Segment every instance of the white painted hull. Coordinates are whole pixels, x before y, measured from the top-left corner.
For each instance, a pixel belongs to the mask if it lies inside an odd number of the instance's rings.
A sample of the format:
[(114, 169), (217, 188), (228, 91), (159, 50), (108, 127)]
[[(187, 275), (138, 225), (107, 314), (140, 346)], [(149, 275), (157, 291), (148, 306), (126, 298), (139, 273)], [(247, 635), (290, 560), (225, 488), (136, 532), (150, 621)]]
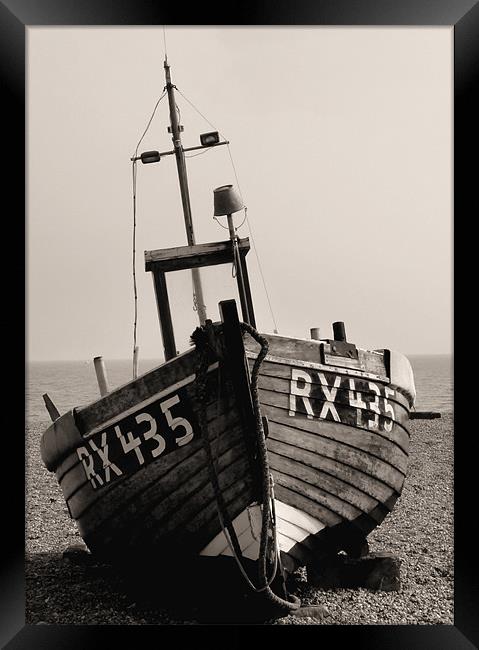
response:
[[(281, 553), (281, 559), (286, 569), (291, 572), (305, 563), (305, 556), (298, 558), (296, 548), (307, 549), (313, 545), (314, 536), (326, 527), (324, 523), (302, 511), (275, 498), (276, 535), (277, 547)], [(253, 561), (258, 559), (260, 547), (261, 525), (261, 507), (256, 504), (247, 508), (232, 521), (243, 556)], [(222, 556), (233, 556), (234, 554), (226, 534), (222, 531), (201, 551), (200, 555), (213, 557)], [(314, 556), (311, 552), (309, 560), (313, 562)]]

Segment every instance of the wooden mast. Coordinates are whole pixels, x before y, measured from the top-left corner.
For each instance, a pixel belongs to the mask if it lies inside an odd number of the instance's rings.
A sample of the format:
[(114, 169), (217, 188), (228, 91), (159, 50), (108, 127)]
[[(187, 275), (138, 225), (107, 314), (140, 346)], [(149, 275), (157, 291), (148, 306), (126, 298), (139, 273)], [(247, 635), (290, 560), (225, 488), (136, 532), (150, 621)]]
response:
[[(187, 237), (188, 245), (192, 246), (196, 244), (193, 228), (186, 165), (184, 153), (181, 141), (181, 131), (178, 119), (177, 108), (174, 93), (174, 86), (171, 81), (170, 67), (166, 58), (164, 63), (166, 82), (166, 86), (168, 97), (172, 138), (177, 166), (182, 203)], [(205, 324), (206, 316), (206, 308), (204, 302), (203, 294), (200, 275), (198, 268), (191, 268), (198, 317), (201, 325)]]
[[(166, 281), (166, 273), (174, 270), (191, 269), (193, 282), (193, 287), (200, 324), (204, 325), (207, 318), (199, 271), (199, 267), (234, 262), (237, 267), (237, 280), (243, 315), (243, 319), (255, 327), (253, 307), (245, 257), (249, 249), (249, 238), (240, 239), (235, 236), (235, 242), (219, 242), (208, 244), (196, 244), (193, 227), (186, 166), (185, 151), (230, 144), (226, 141), (202, 142), (201, 146), (183, 148), (181, 140), (181, 132), (183, 128), (179, 123), (174, 91), (175, 87), (171, 80), (170, 68), (165, 56), (164, 65), (170, 117), (170, 128), (174, 147), (173, 151), (157, 152), (146, 152), (154, 155), (152, 160), (144, 160), (143, 155), (132, 158), (133, 162), (140, 159), (144, 162), (156, 162), (163, 156), (175, 154), (188, 246), (152, 251), (145, 251), (145, 270), (152, 272), (166, 362), (178, 355), (174, 334)], [(230, 234), (235, 230), (230, 223)]]

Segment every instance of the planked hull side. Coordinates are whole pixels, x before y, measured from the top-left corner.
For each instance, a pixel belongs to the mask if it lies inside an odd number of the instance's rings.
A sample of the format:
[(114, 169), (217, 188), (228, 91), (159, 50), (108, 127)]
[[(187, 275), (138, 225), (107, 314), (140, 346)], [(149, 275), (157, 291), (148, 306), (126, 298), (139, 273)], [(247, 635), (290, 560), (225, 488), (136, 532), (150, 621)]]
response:
[[(195, 370), (199, 359), (194, 349), (114, 391), (93, 404), (61, 416), (42, 437), (42, 456), (47, 467), (55, 472), (71, 514), (90, 550), (111, 560), (127, 557), (132, 551), (169, 557), (232, 555), (222, 529), (198, 421), (199, 408), (203, 408), (221, 490), (246, 559), (259, 557), (258, 521), (262, 518), (258, 502), (257, 468), (252, 458), (251, 423), (246, 423), (227, 364), (211, 363), (206, 376), (206, 402), (198, 403)], [(411, 404), (411, 386), (391, 383), (404, 375), (379, 353), (361, 353), (359, 369), (348, 361), (343, 367), (322, 363), (317, 342), (270, 336), (270, 351), (260, 369), (258, 391), (262, 414), (268, 417), (268, 460), (275, 483), (277, 538), (285, 569), (292, 571), (333, 549), (356, 553), (366, 537), (392, 509), (402, 489), (407, 470), (409, 447), (408, 417)], [(257, 346), (244, 336), (250, 369), (256, 357)]]
[(233, 385), (226, 366), (217, 362), (210, 365), (206, 378), (207, 403), (199, 405), (195, 375), (198, 359), (194, 349), (118, 389), (89, 406), (61, 416), (44, 434), (42, 440), (42, 457), (47, 467), (55, 472), (70, 513), (90, 550), (109, 559), (121, 559), (133, 551), (141, 551), (142, 555), (162, 550), (171, 555), (197, 555), (221, 530), (217, 513), (215, 492), (210, 481), (208, 461), (201, 436), (198, 413), (204, 407), (208, 434), (220, 486), (231, 518), (235, 518), (255, 501), (257, 487), (255, 469), (251, 460), (251, 441), (236, 399)]
[[(325, 552), (343, 550), (356, 554), (369, 533), (380, 524), (393, 507), (401, 493), (407, 471), (409, 450), (408, 420), (414, 392), (413, 384), (406, 380), (403, 385), (393, 384), (388, 374), (395, 377), (409, 377), (408, 361), (397, 353), (389, 358), (390, 369), (384, 354), (361, 351), (356, 367), (351, 363), (340, 366), (324, 363), (319, 342), (268, 335), (270, 346), (269, 352), (260, 369), (258, 393), (262, 414), (268, 418), (268, 447), (270, 468), (274, 479), (276, 499), (284, 516), (277, 516), (277, 532), (284, 563), (290, 570), (310, 562)], [(254, 342), (246, 341), (250, 369), (256, 356)], [(300, 522), (301, 514), (308, 517), (309, 533)]]

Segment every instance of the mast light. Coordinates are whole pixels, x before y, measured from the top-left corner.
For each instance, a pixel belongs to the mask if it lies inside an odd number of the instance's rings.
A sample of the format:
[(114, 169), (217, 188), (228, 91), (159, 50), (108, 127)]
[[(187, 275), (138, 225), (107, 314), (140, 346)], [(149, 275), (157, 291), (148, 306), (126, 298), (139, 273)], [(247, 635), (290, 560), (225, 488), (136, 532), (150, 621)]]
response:
[(211, 132), (205, 133), (200, 135), (200, 141), (203, 146), (210, 146), (219, 143), (219, 134), (216, 130), (215, 132)]
[(152, 163), (159, 162), (161, 158), (160, 153), (157, 151), (147, 151), (142, 153), (140, 157), (142, 161), (142, 163), (147, 164)]

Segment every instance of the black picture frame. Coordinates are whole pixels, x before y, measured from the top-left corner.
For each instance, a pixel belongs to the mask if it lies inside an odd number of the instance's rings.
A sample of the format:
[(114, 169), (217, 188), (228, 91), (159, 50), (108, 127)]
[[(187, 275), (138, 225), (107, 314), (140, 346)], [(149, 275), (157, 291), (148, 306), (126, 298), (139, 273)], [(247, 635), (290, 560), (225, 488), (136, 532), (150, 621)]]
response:
[[(142, 645), (165, 643), (165, 630), (149, 626), (25, 626), (24, 543), (24, 448), (19, 413), (24, 412), (24, 367), (20, 353), (26, 347), (23, 324), (28, 316), (25, 312), (25, 176), (25, 31), (29, 26), (42, 25), (304, 25), (360, 25), (451, 26), (454, 30), (454, 223), (469, 225), (476, 204), (477, 164), (474, 159), (479, 108), (473, 93), (477, 88), (479, 64), (479, 5), (476, 0), (320, 0), (274, 1), (185, 5), (172, 3), (171, 7), (149, 0), (0, 0), (0, 65), (3, 121), (2, 199), (10, 199), (10, 207), (4, 207), (3, 293), (5, 309), (2, 320), (4, 348), (7, 354), (4, 364), (4, 402), (2, 412), (3, 470), (11, 472), (2, 496), (2, 539), (0, 591), (0, 639), (6, 648), (69, 648), (112, 647), (116, 643)], [(267, 634), (267, 643), (298, 643), (306, 633), (310, 643), (354, 643), (355, 647), (381, 648), (466, 649), (479, 645), (478, 598), (479, 587), (475, 563), (475, 540), (472, 522), (478, 506), (468, 508), (473, 498), (474, 457), (469, 451), (469, 441), (475, 434), (474, 421), (467, 429), (463, 415), (468, 407), (456, 385), (455, 398), (455, 584), (455, 626), (295, 626), (262, 628), (260, 635)], [(174, 643), (181, 641), (209, 647), (214, 642), (242, 646), (258, 633), (256, 629), (218, 627), (213, 635), (207, 626), (196, 628), (184, 626), (174, 630)], [(475, 337), (470, 327), (456, 328), (455, 342), (465, 355), (474, 348), (467, 345)], [(473, 242), (461, 244), (460, 258), (474, 260)], [(464, 322), (459, 305), (458, 322)]]

